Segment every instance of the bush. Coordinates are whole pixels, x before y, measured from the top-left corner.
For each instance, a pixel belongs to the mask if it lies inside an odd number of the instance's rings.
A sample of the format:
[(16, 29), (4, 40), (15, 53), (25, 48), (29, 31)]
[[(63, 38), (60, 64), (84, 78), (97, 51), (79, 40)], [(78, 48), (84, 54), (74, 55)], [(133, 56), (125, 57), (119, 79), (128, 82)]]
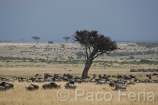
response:
[(48, 44), (54, 44), (54, 42), (52, 41), (48, 41)]
[(145, 59), (141, 59), (140, 62), (143, 63), (147, 64), (151, 62), (151, 61)]
[(136, 59), (132, 56), (130, 56), (129, 59)]
[(46, 62), (49, 64), (53, 62), (54, 61), (50, 60)]

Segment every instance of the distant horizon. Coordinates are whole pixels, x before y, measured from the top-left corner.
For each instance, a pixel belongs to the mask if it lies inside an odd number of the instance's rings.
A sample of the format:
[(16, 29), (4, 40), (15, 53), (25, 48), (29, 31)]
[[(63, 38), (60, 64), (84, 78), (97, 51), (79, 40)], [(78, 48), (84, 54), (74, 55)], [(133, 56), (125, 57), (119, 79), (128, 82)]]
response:
[[(125, 43), (130, 42), (128, 43), (142, 42), (157, 42), (158, 40), (113, 40), (116, 41), (118, 43), (123, 43), (121, 42)], [(1, 43), (9, 42), (13, 43), (17, 43), (15, 42), (20, 43), (32, 43), (36, 42), (36, 41), (32, 39), (33, 40), (24, 40), (24, 38), (22, 42), (22, 40), (0, 40)], [(68, 40), (67, 42), (63, 39), (64, 40), (60, 39), (62, 40), (43, 40), (41, 39), (37, 42), (40, 43), (48, 43), (48, 41), (53, 41), (54, 43), (73, 43), (73, 41), (72, 40)]]

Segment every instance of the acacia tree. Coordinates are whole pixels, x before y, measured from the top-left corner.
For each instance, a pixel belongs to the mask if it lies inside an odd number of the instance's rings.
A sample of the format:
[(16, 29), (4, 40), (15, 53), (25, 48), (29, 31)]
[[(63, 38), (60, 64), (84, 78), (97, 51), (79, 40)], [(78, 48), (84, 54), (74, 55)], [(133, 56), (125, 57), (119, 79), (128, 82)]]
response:
[(115, 41), (113, 41), (108, 37), (101, 34), (98, 34), (98, 31), (92, 30), (93, 31), (83, 30), (79, 31), (77, 30), (73, 36), (74, 40), (74, 42), (77, 42), (83, 46), (85, 50), (85, 61), (86, 59), (84, 70), (83, 68), (82, 77), (83, 79), (87, 78), (88, 74), (88, 72), (92, 64), (93, 60), (99, 56), (100, 55), (104, 53), (108, 54), (112, 51), (118, 49), (117, 44)]
[(65, 39), (66, 43), (70, 38), (69, 36), (66, 36), (62, 38)]
[(77, 58), (81, 59), (82, 56), (86, 56), (85, 55), (82, 51), (77, 52), (75, 53), (77, 56)]
[(38, 40), (41, 38), (37, 36), (33, 36), (32, 39), (36, 40), (36, 41), (38, 45)]

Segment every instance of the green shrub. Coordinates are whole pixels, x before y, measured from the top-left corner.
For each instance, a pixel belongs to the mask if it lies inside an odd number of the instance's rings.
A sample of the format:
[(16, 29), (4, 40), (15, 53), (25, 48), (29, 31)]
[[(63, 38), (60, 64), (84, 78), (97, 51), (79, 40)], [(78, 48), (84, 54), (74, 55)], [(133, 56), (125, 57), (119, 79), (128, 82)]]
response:
[(130, 56), (129, 59), (136, 59), (132, 56)]

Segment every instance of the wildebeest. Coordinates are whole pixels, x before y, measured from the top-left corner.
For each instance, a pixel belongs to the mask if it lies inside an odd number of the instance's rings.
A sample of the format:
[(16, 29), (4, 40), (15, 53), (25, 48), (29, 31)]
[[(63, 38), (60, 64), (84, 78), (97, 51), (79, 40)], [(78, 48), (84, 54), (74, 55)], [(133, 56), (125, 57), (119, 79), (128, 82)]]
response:
[(114, 87), (115, 85), (115, 83), (114, 82), (110, 82), (108, 83), (110, 87)]
[(132, 78), (134, 78), (136, 77), (132, 75), (132, 74), (128, 75)]
[(25, 89), (31, 91), (36, 90), (33, 85), (29, 85), (30, 86), (24, 88), (27, 88)]
[(9, 79), (4, 77), (0, 77), (0, 81), (9, 81)]
[(48, 73), (45, 73), (44, 75), (44, 79), (47, 79), (48, 77), (52, 77), (52, 75)]
[(14, 86), (12, 83), (5, 82), (1, 82), (0, 85), (1, 86), (5, 87), (7, 89), (11, 89), (12, 88), (13, 90)]
[(25, 89), (31, 91), (39, 89), (39, 86), (34, 84), (30, 84), (28, 87), (24, 87), (27, 88)]
[(57, 89), (59, 88), (60, 89), (61, 88), (59, 84), (58, 86), (55, 82), (50, 82), (52, 83), (43, 84), (42, 89), (46, 89), (44, 90), (49, 89), (54, 89), (52, 88)]
[(122, 84), (116, 84), (115, 86), (115, 90), (126, 90), (126, 87), (121, 85)]
[(69, 81), (67, 84), (66, 82), (65, 88), (68, 89), (76, 89), (77, 85), (76, 87), (75, 85), (70, 83)]
[(6, 88), (4, 86), (0, 86), (0, 91), (6, 91)]
[(130, 72), (158, 72), (158, 69), (131, 69)]
[(135, 82), (130, 82), (132, 81), (126, 83), (128, 84), (125, 85), (135, 85)]
[(69, 74), (65, 74), (64, 72), (63, 78), (64, 76), (68, 78), (68, 79), (72, 79), (74, 77), (72, 75), (68, 73)]
[(150, 79), (152, 79), (152, 75), (150, 74), (146, 74), (146, 78), (147, 77)]
[(25, 82), (29, 79), (21, 77), (19, 79), (18, 77), (18, 82)]
[(93, 79), (97, 78), (96, 77), (96, 74), (93, 74)]
[(33, 77), (41, 77), (41, 75), (39, 74), (37, 74)]
[(54, 81), (62, 81), (62, 77), (58, 74), (54, 74), (54, 75), (52, 79)]
[(96, 79), (90, 79), (90, 82), (96, 82)]
[(108, 75), (104, 74), (102, 78), (102, 79), (106, 79), (108, 82), (110, 75)]
[(35, 90), (35, 89), (33, 85), (28, 85), (30, 86), (26, 87), (25, 86), (26, 90), (32, 91)]
[(151, 75), (155, 76), (158, 76), (158, 73), (154, 73)]
[(106, 83), (105, 79), (100, 79), (102, 80), (99, 80), (95, 83), (98, 84), (105, 84)]
[(39, 86), (34, 84), (30, 84), (36, 89), (39, 89)]
[(80, 83), (83, 81), (80, 79), (75, 79), (75, 82)]

